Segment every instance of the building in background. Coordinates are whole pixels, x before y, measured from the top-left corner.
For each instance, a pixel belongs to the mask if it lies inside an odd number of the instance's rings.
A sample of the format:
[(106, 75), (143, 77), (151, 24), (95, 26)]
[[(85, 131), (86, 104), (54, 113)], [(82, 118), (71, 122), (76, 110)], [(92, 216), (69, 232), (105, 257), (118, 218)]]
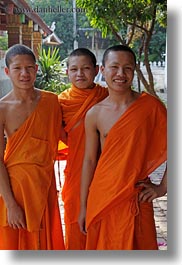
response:
[[(53, 34), (53, 30), (47, 25), (37, 13), (37, 12), (30, 7), (25, 0), (0, 0), (0, 32), (6, 31), (8, 35), (8, 48), (17, 43), (26, 45), (32, 49), (37, 57), (38, 55), (38, 47), (42, 45), (43, 39), (47, 37), (52, 34)], [(57, 37), (54, 32), (55, 39)]]

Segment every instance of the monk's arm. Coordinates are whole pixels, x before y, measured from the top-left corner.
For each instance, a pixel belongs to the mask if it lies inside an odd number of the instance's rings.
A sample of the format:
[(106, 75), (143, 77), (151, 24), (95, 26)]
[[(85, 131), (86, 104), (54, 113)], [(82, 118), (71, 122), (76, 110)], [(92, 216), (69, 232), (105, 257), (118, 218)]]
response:
[(67, 145), (67, 134), (64, 129), (63, 125), (61, 123), (60, 135), (60, 139), (63, 143)]
[(153, 183), (141, 183), (136, 186), (140, 187), (144, 187), (143, 188), (139, 195), (139, 200), (142, 201), (146, 201), (151, 202), (155, 199), (159, 197), (160, 197), (164, 196), (167, 192), (167, 164), (161, 181), (160, 184), (157, 185)]
[(0, 194), (2, 197), (5, 203), (7, 209), (8, 221), (10, 227), (15, 228), (25, 228), (25, 222), (24, 213), (17, 203), (15, 199), (11, 188), (9, 176), (6, 167), (4, 163), (4, 151), (5, 147), (4, 132), (4, 124), (2, 112), (1, 111), (0, 118)]
[(68, 139), (66, 131), (64, 129), (64, 124), (62, 123), (64, 123), (62, 119), (63, 115), (63, 110), (60, 102), (59, 105), (60, 109), (61, 117), (60, 132), (59, 139), (60, 140), (65, 144), (67, 145), (67, 137)]
[(86, 234), (85, 225), (86, 209), (89, 187), (93, 178), (95, 169), (97, 164), (97, 156), (99, 144), (99, 138), (96, 126), (96, 122), (95, 121), (96, 119), (93, 112), (89, 111), (86, 116), (85, 121), (85, 151), (82, 169), (81, 182), (80, 203), (80, 213), (78, 221), (80, 227), (81, 233), (82, 231), (85, 235)]
[(4, 200), (7, 207), (11, 207), (12, 206), (14, 202), (14, 198), (10, 187), (10, 183), (8, 173), (5, 166), (4, 161), (4, 152), (5, 146), (4, 129), (4, 123), (2, 113), (0, 115), (0, 193)]

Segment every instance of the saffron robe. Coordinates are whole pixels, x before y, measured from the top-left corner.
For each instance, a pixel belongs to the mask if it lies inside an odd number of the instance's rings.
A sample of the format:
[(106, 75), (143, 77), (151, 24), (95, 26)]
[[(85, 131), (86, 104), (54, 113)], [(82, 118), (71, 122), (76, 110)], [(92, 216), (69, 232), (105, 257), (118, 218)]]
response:
[(125, 112), (114, 125), (109, 132), (105, 141), (101, 156), (98, 162), (92, 182), (90, 186), (87, 204), (86, 224), (87, 230), (87, 244), (86, 249), (109, 250), (122, 250), (145, 249), (157, 249), (156, 233), (152, 203), (144, 202), (138, 203), (139, 188), (135, 186), (138, 181), (148, 179), (148, 175), (166, 160), (167, 156), (167, 120), (166, 122), (167, 114), (166, 107), (156, 98), (148, 94), (143, 92), (140, 96)]
[(20, 206), (24, 209), (27, 226), (27, 230), (21, 229), (13, 229), (8, 226), (6, 208), (2, 197), (0, 195), (0, 249), (29, 249), (33, 250), (44, 249), (64, 249), (64, 243), (60, 216), (54, 171), (54, 162), (57, 152), (61, 121), (61, 111), (57, 96), (51, 92), (41, 91), (41, 97), (35, 109), (21, 126), (8, 140), (5, 152), (4, 162), (8, 172), (12, 189), (16, 200)]
[(63, 121), (65, 125), (65, 130), (68, 135), (68, 151), (66, 167), (64, 172), (65, 174), (65, 181), (63, 187), (62, 193), (62, 197), (64, 202), (64, 211), (65, 229), (66, 249), (85, 249), (85, 237), (80, 231), (78, 224), (78, 217), (80, 209), (80, 184), (82, 165), (84, 153), (85, 145), (85, 139), (84, 120), (86, 112), (95, 104), (104, 99), (108, 94), (108, 90), (105, 88), (98, 85), (95, 85), (93, 89), (79, 89), (72, 85), (68, 90), (66, 90), (59, 95), (59, 101), (62, 107)]

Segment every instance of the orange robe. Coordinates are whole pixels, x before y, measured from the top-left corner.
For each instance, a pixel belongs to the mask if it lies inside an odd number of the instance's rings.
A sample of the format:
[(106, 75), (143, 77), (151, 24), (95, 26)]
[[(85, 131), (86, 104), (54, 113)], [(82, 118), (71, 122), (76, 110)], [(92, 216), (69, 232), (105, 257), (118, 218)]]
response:
[(167, 123), (166, 118), (167, 114), (165, 106), (156, 98), (146, 93), (142, 93), (138, 99), (134, 102), (120, 118), (111, 129), (108, 134), (89, 190), (86, 219), (87, 233), (87, 244), (86, 249), (107, 250), (120, 250), (157, 249), (156, 233), (152, 203), (139, 203), (138, 198), (139, 188), (134, 187), (138, 181), (148, 179), (148, 175), (156, 169), (161, 164), (166, 161), (167, 154), (167, 134)]
[(41, 97), (39, 102), (34, 111), (20, 127), (8, 140), (5, 153), (5, 163), (10, 179), (11, 184), (15, 199), (24, 210), (27, 224), (27, 230), (21, 229), (13, 229), (8, 226), (7, 219), (6, 208), (2, 197), (0, 195), (0, 249), (19, 250), (37, 250), (41, 249), (48, 250), (57, 249), (64, 250), (64, 245), (63, 236), (60, 216), (54, 171), (54, 161), (57, 151), (61, 120), (61, 114), (60, 107), (57, 96), (49, 92), (41, 91)]
[(66, 236), (65, 234), (66, 242), (66, 249), (85, 249), (85, 236), (81, 233), (77, 222), (79, 213), (80, 201), (80, 182), (82, 166), (83, 156), (84, 156), (85, 140), (84, 121), (85, 115), (89, 108), (98, 102), (104, 99), (108, 94), (108, 90), (105, 88), (97, 85), (92, 89), (79, 89), (73, 86), (71, 88), (63, 92), (59, 96), (59, 101), (61, 105), (63, 114), (63, 121), (65, 124), (65, 130), (68, 134), (68, 154), (66, 167), (65, 172), (65, 180), (62, 193), (62, 197), (64, 202), (64, 215), (66, 230), (65, 228)]

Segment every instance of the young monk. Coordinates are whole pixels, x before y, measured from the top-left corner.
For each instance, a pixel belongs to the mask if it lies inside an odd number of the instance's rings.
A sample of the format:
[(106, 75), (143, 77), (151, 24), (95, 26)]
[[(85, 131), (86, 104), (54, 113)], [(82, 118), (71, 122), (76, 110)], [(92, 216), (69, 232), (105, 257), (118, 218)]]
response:
[[(167, 182), (166, 169), (160, 185), (154, 185), (147, 176), (166, 160), (166, 108), (158, 99), (144, 92), (140, 94), (131, 89), (132, 82), (134, 75), (136, 60), (135, 55), (129, 47), (120, 45), (108, 48), (103, 55), (103, 61), (102, 72), (108, 85), (109, 96), (105, 99), (91, 108), (87, 113), (85, 118), (86, 144), (81, 181), (81, 208), (79, 218), (80, 230), (87, 236), (86, 249), (91, 250), (157, 250), (156, 234), (153, 209), (152, 200), (158, 197), (165, 195), (167, 191)], [(100, 144), (101, 146), (101, 156), (97, 161), (97, 153)]]
[(98, 102), (104, 99), (108, 94), (108, 90), (105, 88), (95, 84), (94, 79), (97, 74), (99, 69), (96, 63), (95, 55), (87, 49), (83, 48), (78, 48), (71, 53), (68, 59), (68, 75), (69, 79), (72, 84), (70, 88), (59, 95), (59, 101), (62, 108), (64, 128), (67, 134), (68, 138), (67, 142), (68, 146), (68, 154), (65, 172), (65, 180), (62, 192), (62, 197), (64, 202), (65, 236), (65, 241), (66, 249), (71, 250), (81, 250), (85, 249), (85, 243), (86, 237), (81, 233), (77, 222), (78, 218), (80, 201), (80, 179), (85, 143), (84, 118), (88, 109)]
[[(23, 45), (17, 44), (7, 50), (5, 58), (6, 65), (5, 70), (12, 82), (13, 88), (7, 95), (0, 100), (0, 249), (7, 250), (64, 250), (64, 244), (55, 182), (54, 167), (54, 160), (57, 153), (57, 148), (61, 124), (61, 112), (57, 96), (50, 92), (39, 90), (34, 87), (34, 82), (36, 78), (37, 67), (35, 56), (31, 49)], [(4, 152), (4, 133), (7, 139), (6, 149)]]

